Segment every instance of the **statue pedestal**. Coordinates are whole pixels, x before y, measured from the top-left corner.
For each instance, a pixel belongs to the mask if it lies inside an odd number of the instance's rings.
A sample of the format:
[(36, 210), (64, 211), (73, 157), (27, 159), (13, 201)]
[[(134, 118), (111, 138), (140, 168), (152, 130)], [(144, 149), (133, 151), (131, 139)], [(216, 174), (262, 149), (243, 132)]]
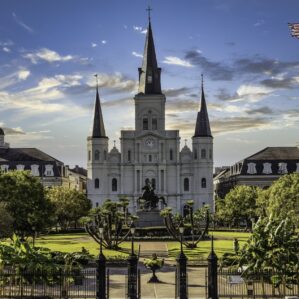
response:
[(141, 210), (137, 211), (137, 215), (139, 218), (136, 222), (136, 226), (139, 227), (147, 227), (160, 226), (164, 226), (164, 222), (163, 217), (160, 216), (160, 210), (156, 209), (152, 209), (154, 210), (147, 211), (143, 211)]

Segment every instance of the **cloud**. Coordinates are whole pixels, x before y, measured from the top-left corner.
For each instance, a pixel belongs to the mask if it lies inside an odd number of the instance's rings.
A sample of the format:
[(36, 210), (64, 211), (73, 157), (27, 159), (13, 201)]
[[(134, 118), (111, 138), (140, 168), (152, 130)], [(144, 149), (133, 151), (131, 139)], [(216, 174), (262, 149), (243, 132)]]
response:
[(265, 106), (258, 108), (254, 109), (246, 110), (246, 113), (250, 115), (255, 114), (261, 114), (270, 115), (274, 113), (272, 109), (266, 106)]
[(260, 84), (264, 85), (264, 86), (277, 89), (286, 88), (293, 88), (294, 84), (296, 84), (297, 83), (295, 78), (285, 78), (279, 79), (275, 78), (271, 78), (269, 79), (265, 79), (261, 81), (260, 80)]
[(7, 47), (3, 47), (2, 50), (7, 53), (11, 52), (11, 50)]
[(143, 58), (143, 55), (134, 51), (133, 50), (132, 55), (136, 57)]
[(166, 64), (182, 66), (183, 67), (194, 67), (189, 61), (185, 60), (182, 59), (174, 56), (166, 56), (164, 60), (162, 62)]
[(70, 55), (64, 55), (66, 56), (61, 55), (55, 51), (45, 48), (43, 48), (34, 52), (28, 53), (23, 55), (24, 58), (30, 59), (33, 64), (36, 64), (41, 60), (45, 61), (49, 63), (58, 62), (64, 62), (73, 60), (77, 57)]
[(106, 40), (102, 40), (101, 43), (103, 44), (107, 44), (107, 41)]
[(14, 21), (28, 32), (31, 33), (35, 32), (34, 31), (31, 27), (26, 24), (13, 12), (12, 14)]
[(256, 22), (256, 24), (255, 22), (253, 26), (255, 27), (259, 27), (265, 24), (265, 20), (260, 20)]
[(103, 101), (102, 104), (103, 107), (113, 107), (126, 105), (130, 105), (131, 102), (132, 104), (132, 99), (130, 98), (120, 98), (122, 99), (115, 100)]
[(190, 88), (184, 87), (180, 87), (182, 88), (173, 89), (175, 88), (165, 89), (164, 88), (163, 93), (166, 95), (164, 96), (171, 97), (176, 97), (182, 95), (184, 95), (190, 91)]
[(23, 130), (23, 129), (19, 127), (15, 128), (3, 127), (2, 128), (4, 131), (5, 135), (22, 135), (26, 134)]
[(190, 50), (188, 51), (187, 51), (184, 58), (192, 65), (195, 66), (199, 66), (202, 70), (205, 73), (210, 76), (211, 79), (216, 80), (221, 80), (228, 81), (232, 80), (233, 76), (233, 70), (229, 67), (219, 62), (214, 62), (203, 56), (203, 55), (200, 51), (196, 50)]
[(251, 102), (255, 102), (260, 100), (269, 95), (273, 92), (274, 89), (265, 86), (248, 84), (242, 84), (237, 90), (236, 92), (232, 94), (228, 93), (228, 91), (224, 89), (219, 89), (219, 93), (215, 95), (219, 100), (233, 102), (241, 101), (246, 100)]
[(30, 75), (31, 74), (29, 70), (25, 69), (21, 69), (18, 73), (18, 78), (22, 80), (26, 80)]
[[(114, 93), (115, 92), (130, 92), (137, 91), (138, 87), (138, 82), (134, 80), (129, 79), (122, 74), (118, 72), (113, 74), (99, 73), (98, 76), (98, 83), (100, 88), (105, 88), (112, 89)], [(95, 83), (94, 79), (90, 79), (87, 83), (90, 87), (95, 88)]]
[(29, 77), (30, 73), (30, 71), (24, 68), (21, 68), (20, 70), (13, 73), (0, 78), (0, 91), (5, 89), (19, 82), (20, 81), (25, 80)]
[(236, 59), (233, 63), (234, 68), (238, 74), (246, 74), (271, 75), (276, 75), (284, 72), (293, 68), (299, 68), (299, 61), (288, 62), (282, 61), (275, 59), (263, 57), (256, 55), (256, 56), (249, 58)]
[(133, 26), (134, 31), (140, 32), (142, 34), (146, 34), (147, 33), (147, 29), (140, 26)]
[(93, 48), (94, 48), (98, 46), (97, 43), (93, 43), (92, 41), (91, 46)]

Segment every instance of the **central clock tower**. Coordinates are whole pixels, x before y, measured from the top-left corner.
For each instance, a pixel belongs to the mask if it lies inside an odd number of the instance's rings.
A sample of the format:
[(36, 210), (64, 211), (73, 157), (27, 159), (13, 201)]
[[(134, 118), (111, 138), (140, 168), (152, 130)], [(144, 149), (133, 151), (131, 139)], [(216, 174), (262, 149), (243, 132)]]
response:
[(161, 68), (158, 68), (151, 24), (149, 19), (144, 50), (142, 65), (138, 70), (139, 76), (139, 82), (138, 93), (134, 96), (135, 112), (135, 130), (121, 130), (120, 151), (114, 146), (112, 150), (108, 151), (108, 139), (105, 134), (102, 118), (99, 99), (96, 103), (95, 126), (98, 132), (88, 139), (88, 196), (93, 202), (94, 206), (101, 205), (105, 199), (117, 200), (124, 197), (130, 202), (129, 207), (131, 212), (135, 213), (139, 210), (138, 200), (142, 194), (146, 182), (150, 182), (159, 197), (163, 196), (169, 207), (178, 212), (182, 212), (188, 200), (193, 199), (195, 209), (205, 204), (212, 206), (213, 190), (213, 154), (212, 139), (204, 95), (202, 90), (202, 97), (201, 110), (198, 114), (195, 133), (193, 137), (192, 151), (185, 145), (181, 152), (179, 130), (165, 130), (165, 107), (166, 99), (161, 89)]

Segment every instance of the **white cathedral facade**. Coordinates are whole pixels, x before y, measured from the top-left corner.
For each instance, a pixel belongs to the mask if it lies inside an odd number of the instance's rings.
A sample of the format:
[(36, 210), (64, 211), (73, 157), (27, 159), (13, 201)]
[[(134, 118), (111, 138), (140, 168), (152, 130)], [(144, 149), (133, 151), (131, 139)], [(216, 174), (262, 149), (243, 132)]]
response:
[(106, 199), (117, 200), (124, 197), (130, 201), (129, 208), (131, 212), (135, 213), (137, 209), (137, 200), (142, 194), (145, 181), (149, 180), (154, 188), (157, 195), (165, 198), (167, 205), (175, 211), (182, 213), (186, 201), (193, 199), (195, 208), (208, 204), (213, 208), (213, 138), (211, 133), (203, 86), (202, 87), (200, 112), (194, 112), (194, 135), (192, 139), (192, 150), (185, 145), (181, 150), (179, 130), (165, 130), (165, 108), (166, 96), (162, 93), (160, 80), (161, 70), (157, 64), (152, 29), (149, 21), (145, 44), (142, 66), (139, 70), (139, 89), (134, 98), (135, 106), (135, 130), (122, 130), (120, 141), (121, 146), (120, 151), (114, 146), (110, 151), (108, 147), (108, 136), (106, 136), (98, 89), (96, 95), (92, 135), (87, 138), (88, 164), (87, 193), (94, 207), (101, 205)]

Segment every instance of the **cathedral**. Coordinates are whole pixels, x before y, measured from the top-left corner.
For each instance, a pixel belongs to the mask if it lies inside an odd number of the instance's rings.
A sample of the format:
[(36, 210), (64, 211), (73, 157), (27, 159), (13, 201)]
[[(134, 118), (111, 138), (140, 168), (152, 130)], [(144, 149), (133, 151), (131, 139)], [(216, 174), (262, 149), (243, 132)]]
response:
[(138, 69), (139, 75), (139, 89), (134, 98), (135, 108), (135, 130), (121, 130), (120, 151), (114, 146), (110, 151), (108, 145), (109, 138), (106, 134), (98, 88), (96, 94), (92, 133), (87, 139), (88, 160), (87, 165), (88, 172), (87, 185), (88, 198), (92, 201), (94, 207), (101, 205), (106, 199), (117, 200), (124, 197), (130, 201), (129, 208), (134, 214), (138, 209), (138, 199), (142, 194), (146, 182), (150, 182), (158, 196), (163, 196), (168, 206), (176, 212), (182, 213), (186, 202), (194, 199), (194, 207), (199, 208), (208, 203), (213, 210), (213, 139), (210, 127), (203, 85), (201, 91), (200, 111), (194, 114), (194, 135), (192, 139), (192, 150), (186, 144), (181, 150), (179, 130), (165, 130), (165, 108), (166, 98), (161, 89), (161, 69), (157, 63), (151, 22), (149, 18), (143, 57), (142, 67)]

